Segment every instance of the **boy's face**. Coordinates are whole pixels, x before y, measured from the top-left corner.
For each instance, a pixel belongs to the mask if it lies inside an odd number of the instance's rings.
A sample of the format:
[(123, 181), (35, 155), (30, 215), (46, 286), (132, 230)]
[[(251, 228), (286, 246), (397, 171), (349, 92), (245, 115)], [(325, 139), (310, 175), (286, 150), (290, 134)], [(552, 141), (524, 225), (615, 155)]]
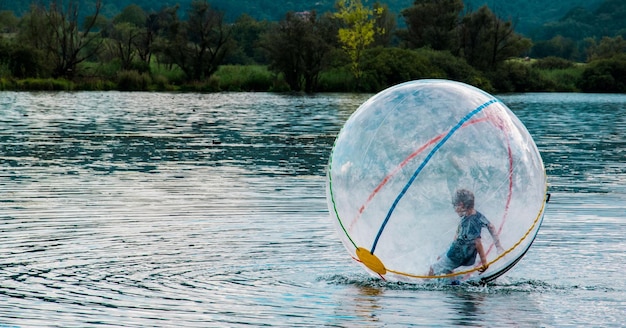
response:
[(460, 217), (465, 216), (466, 210), (467, 210), (463, 204), (461, 203), (457, 203), (459, 204), (454, 205), (454, 209), (455, 211)]

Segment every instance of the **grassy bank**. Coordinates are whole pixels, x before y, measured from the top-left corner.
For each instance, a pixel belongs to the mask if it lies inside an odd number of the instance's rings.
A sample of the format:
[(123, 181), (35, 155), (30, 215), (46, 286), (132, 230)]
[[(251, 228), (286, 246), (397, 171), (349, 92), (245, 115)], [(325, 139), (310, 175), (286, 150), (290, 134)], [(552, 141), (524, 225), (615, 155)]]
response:
[(155, 65), (146, 71), (136, 70), (118, 70), (111, 66), (105, 66), (86, 65), (81, 69), (82, 74), (72, 80), (47, 78), (36, 78), (18, 79), (10, 77), (0, 77), (0, 90), (23, 91), (106, 91), (110, 90), (131, 91), (196, 91), (207, 92), (230, 91), (284, 91), (286, 86), (280, 77), (271, 72), (264, 66), (221, 66), (215, 74), (205, 81), (184, 82), (184, 75), (179, 69), (169, 69), (163, 66)]

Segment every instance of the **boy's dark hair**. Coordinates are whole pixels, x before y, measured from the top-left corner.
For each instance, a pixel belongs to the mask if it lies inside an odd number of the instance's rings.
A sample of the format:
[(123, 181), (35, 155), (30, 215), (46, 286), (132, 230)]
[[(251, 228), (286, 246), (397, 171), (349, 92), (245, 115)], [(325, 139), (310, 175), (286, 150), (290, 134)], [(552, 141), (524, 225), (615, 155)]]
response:
[(474, 208), (474, 194), (470, 191), (466, 189), (460, 189), (458, 190), (457, 190), (453, 199), (453, 205), (462, 204), (466, 209), (470, 209)]

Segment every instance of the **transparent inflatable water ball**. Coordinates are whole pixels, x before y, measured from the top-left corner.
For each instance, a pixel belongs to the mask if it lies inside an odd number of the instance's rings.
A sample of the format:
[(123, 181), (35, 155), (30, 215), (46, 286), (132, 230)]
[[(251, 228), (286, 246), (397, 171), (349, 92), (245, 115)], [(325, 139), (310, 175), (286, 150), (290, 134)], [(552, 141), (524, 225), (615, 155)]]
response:
[[(347, 121), (337, 137), (329, 160), (326, 191), (329, 210), (342, 242), (354, 260), (358, 262), (370, 273), (386, 280), (415, 282), (430, 279), (444, 278), (459, 281), (473, 280), (488, 281), (496, 278), (514, 266), (528, 250), (540, 227), (548, 194), (543, 162), (535, 144), (527, 129), (505, 104), (486, 92), (462, 83), (444, 80), (419, 80), (401, 84), (380, 92), (361, 105)], [(473, 204), (464, 203), (470, 197)]]

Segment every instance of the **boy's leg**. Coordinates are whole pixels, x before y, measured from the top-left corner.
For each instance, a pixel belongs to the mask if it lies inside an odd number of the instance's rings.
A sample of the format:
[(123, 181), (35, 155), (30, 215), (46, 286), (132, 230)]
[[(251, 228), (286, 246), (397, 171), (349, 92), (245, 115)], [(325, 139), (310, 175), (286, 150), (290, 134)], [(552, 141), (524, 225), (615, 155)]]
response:
[(445, 253), (439, 257), (437, 262), (434, 263), (431, 267), (429, 271), (429, 276), (452, 273), (453, 270), (458, 267), (458, 265), (450, 260)]

